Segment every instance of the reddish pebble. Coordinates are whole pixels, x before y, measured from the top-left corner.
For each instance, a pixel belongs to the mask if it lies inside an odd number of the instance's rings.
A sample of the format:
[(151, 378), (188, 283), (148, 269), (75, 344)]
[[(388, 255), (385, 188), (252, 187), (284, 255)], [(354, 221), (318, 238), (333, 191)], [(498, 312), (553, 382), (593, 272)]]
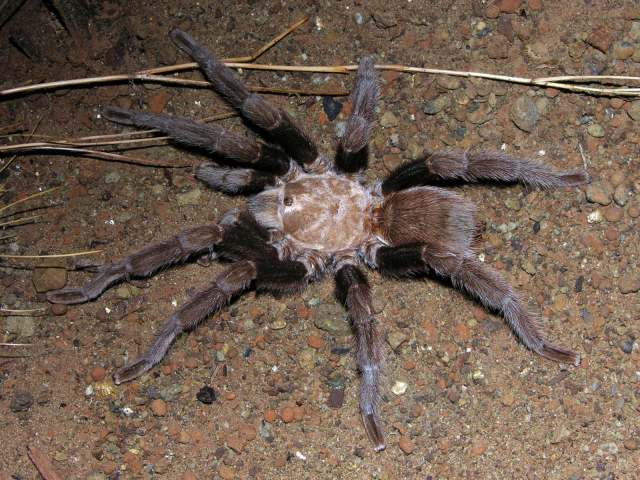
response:
[(218, 468), (218, 473), (220, 477), (224, 480), (231, 480), (235, 478), (235, 472), (233, 468), (224, 464), (220, 464)]
[(638, 205), (633, 205), (629, 207), (628, 212), (629, 216), (633, 218), (638, 218), (636, 217), (640, 216), (640, 206)]
[(162, 417), (166, 415), (167, 411), (167, 404), (161, 399), (156, 399), (151, 402), (150, 407), (154, 415)]
[(185, 367), (189, 369), (193, 369), (197, 368), (198, 364), (198, 362), (196, 358), (194, 357), (190, 357), (186, 359), (185, 363)]
[(180, 480), (197, 480), (197, 478), (195, 474), (191, 472), (186, 472), (181, 475)]
[(277, 417), (277, 413), (273, 410), (266, 410), (264, 414), (264, 420), (269, 423), (273, 423), (276, 419)]
[(241, 453), (244, 447), (245, 443), (245, 441), (241, 439), (238, 435), (231, 435), (226, 439), (226, 443), (229, 448), (233, 450), (237, 453)]
[(152, 96), (149, 100), (149, 110), (154, 113), (161, 113), (164, 109), (169, 100), (169, 94), (165, 91), (160, 91)]
[(293, 408), (291, 407), (285, 407), (280, 411), (280, 416), (283, 422), (286, 423), (291, 423), (295, 418), (295, 413)]
[(612, 222), (616, 222), (620, 221), (623, 217), (623, 209), (619, 207), (615, 206), (608, 206), (604, 211), (604, 216), (607, 221)]
[(236, 399), (237, 395), (233, 392), (227, 392), (225, 396), (226, 400), (231, 401)]
[(106, 369), (100, 366), (96, 367), (92, 368), (90, 372), (90, 375), (93, 381), (97, 382), (101, 381), (105, 378), (106, 374)]
[(399, 443), (399, 447), (406, 455), (412, 454), (415, 449), (415, 445), (413, 443), (406, 435), (402, 435), (400, 438)]
[(477, 457), (481, 455), (486, 451), (487, 447), (487, 442), (482, 439), (478, 439), (472, 443), (470, 452), (473, 456)]
[(413, 370), (416, 366), (416, 365), (415, 361), (411, 359), (407, 359), (403, 364), (403, 368), (406, 370)]
[(51, 309), (51, 313), (57, 316), (60, 316), (66, 314), (68, 309), (67, 310), (67, 305), (63, 304), (52, 304), (50, 308)]
[(521, 4), (521, 0), (501, 0), (498, 2), (500, 11), (504, 13), (517, 13), (518, 9), (519, 9)]
[(321, 337), (314, 335), (312, 335), (308, 337), (308, 345), (312, 348), (316, 349), (317, 350), (321, 349), (324, 345), (324, 341)]
[(299, 406), (297, 406), (293, 408), (294, 412), (294, 419), (297, 421), (301, 420), (304, 416), (305, 411), (303, 407)]
[(110, 461), (106, 461), (102, 463), (100, 468), (103, 473), (108, 476), (115, 472), (117, 465), (115, 462)]

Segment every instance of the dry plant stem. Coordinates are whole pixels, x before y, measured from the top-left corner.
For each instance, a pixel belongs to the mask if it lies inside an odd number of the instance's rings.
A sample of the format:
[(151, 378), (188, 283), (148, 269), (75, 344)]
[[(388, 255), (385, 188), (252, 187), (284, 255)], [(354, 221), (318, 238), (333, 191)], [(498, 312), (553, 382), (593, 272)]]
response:
[(0, 222), (0, 227), (4, 227), (24, 224), (24, 223), (32, 221), (42, 216), (43, 215), (37, 215), (29, 217), (24, 217), (1, 223)]
[(50, 189), (30, 195), (20, 200), (18, 200), (9, 204), (5, 206), (0, 207), (0, 212), (1, 212), (14, 206), (27, 201), (47, 194), (59, 189), (61, 187), (55, 187)]
[(37, 448), (32, 446), (27, 447), (28, 456), (44, 480), (63, 480), (63, 477), (57, 473), (48, 457), (43, 452)]
[(40, 314), (44, 314), (47, 310), (44, 308), (37, 308), (35, 309), (0, 309), (0, 315), (5, 316), (32, 316)]
[(1, 344), (0, 342), (0, 347), (19, 347), (32, 346), (32, 344), (26, 343), (6, 343), (2, 342)]
[(88, 251), (75, 252), (64, 254), (40, 255), (12, 255), (0, 254), (0, 258), (12, 258), (31, 259), (48, 258), (46, 259), (57, 258), (62, 258), (97, 254), (102, 252), (102, 250), (92, 250)]

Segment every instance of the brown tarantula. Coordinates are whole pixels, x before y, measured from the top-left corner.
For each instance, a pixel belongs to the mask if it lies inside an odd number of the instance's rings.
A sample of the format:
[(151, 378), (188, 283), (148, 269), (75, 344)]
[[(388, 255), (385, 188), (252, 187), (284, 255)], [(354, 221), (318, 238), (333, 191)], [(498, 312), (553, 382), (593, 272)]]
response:
[(206, 163), (197, 168), (197, 177), (215, 189), (232, 194), (251, 194), (247, 210), (226, 212), (216, 224), (189, 229), (166, 241), (145, 248), (115, 263), (101, 267), (97, 275), (82, 286), (50, 292), (46, 298), (53, 303), (77, 304), (94, 299), (112, 285), (132, 277), (146, 277), (167, 266), (209, 252), (233, 263), (206, 289), (195, 295), (172, 315), (146, 353), (113, 375), (116, 384), (132, 380), (158, 364), (178, 335), (193, 328), (249, 288), (278, 293), (296, 291), (330, 271), (335, 276), (338, 297), (346, 307), (356, 336), (357, 364), (361, 376), (360, 409), (365, 429), (376, 450), (386, 448), (378, 412), (380, 371), (383, 357), (382, 338), (376, 324), (370, 286), (361, 267), (366, 265), (394, 278), (430, 273), (445, 278), (479, 300), (486, 307), (500, 312), (521, 342), (532, 351), (552, 360), (578, 365), (579, 355), (547, 341), (536, 314), (532, 313), (501, 275), (479, 260), (473, 247), (479, 233), (473, 205), (455, 193), (427, 184), (452, 181), (469, 182), (488, 180), (522, 183), (541, 188), (576, 186), (589, 181), (586, 171), (556, 172), (542, 164), (496, 152), (445, 151), (432, 153), (424, 158), (401, 166), (380, 182), (365, 186), (361, 173), (368, 163), (368, 147), (378, 95), (378, 82), (371, 57), (361, 60), (351, 98), (353, 107), (332, 163), (323, 155), (288, 113), (267, 103), (260, 95), (250, 93), (235, 74), (183, 31), (175, 30), (170, 34), (176, 45), (195, 60), (213, 86), (266, 141), (233, 133), (220, 127), (169, 116), (108, 108), (103, 111), (107, 119), (123, 124), (159, 129), (178, 143), (199, 148), (233, 162), (224, 164)]

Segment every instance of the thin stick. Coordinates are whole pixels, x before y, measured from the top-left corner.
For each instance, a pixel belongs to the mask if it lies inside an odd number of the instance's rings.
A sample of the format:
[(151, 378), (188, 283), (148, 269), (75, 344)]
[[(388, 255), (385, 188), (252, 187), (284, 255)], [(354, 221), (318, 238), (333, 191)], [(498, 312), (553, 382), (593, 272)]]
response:
[[(5, 164), (1, 167), (0, 168), (0, 174), (6, 169), (14, 162), (18, 155), (16, 154)], [(36, 124), (33, 129), (30, 136), (27, 141), (30, 141), (31, 137), (34, 135), (40, 124), (43, 118), (43, 115), (41, 115), (36, 123)]]
[(191, 166), (190, 164), (180, 165), (155, 161), (147, 159), (88, 149), (67, 147), (58, 146), (54, 143), (42, 142), (37, 142), (33, 143), (29, 143), (14, 145), (0, 147), (0, 152), (14, 152), (22, 154), (36, 151), (42, 151), (68, 153), (104, 160), (150, 167), (173, 168), (185, 168)]
[(8, 343), (0, 342), (0, 347), (19, 347), (32, 346), (32, 344), (28, 343)]
[(61, 480), (64, 478), (57, 473), (48, 457), (40, 450), (33, 446), (28, 446), (27, 449), (28, 456), (44, 480)]
[(34, 198), (45, 195), (59, 189), (61, 187), (55, 187), (50, 189), (30, 195), (20, 200), (18, 200), (5, 206), (1, 207), (0, 208), (0, 212), (1, 212), (14, 206), (27, 201)]
[(0, 315), (5, 316), (34, 316), (38, 314), (42, 314), (47, 310), (44, 308), (37, 308), (35, 309), (0, 309)]
[(14, 258), (29, 259), (52, 258), (61, 258), (78, 256), (87, 255), (91, 255), (100, 253), (104, 250), (92, 250), (88, 251), (84, 251), (64, 254), (44, 255), (12, 255), (0, 254), (0, 258)]
[(29, 217), (24, 217), (1, 223), (0, 222), (0, 227), (4, 227), (9, 226), (20, 224), (21, 226), (25, 222), (31, 221), (42, 216), (43, 215), (37, 215)]

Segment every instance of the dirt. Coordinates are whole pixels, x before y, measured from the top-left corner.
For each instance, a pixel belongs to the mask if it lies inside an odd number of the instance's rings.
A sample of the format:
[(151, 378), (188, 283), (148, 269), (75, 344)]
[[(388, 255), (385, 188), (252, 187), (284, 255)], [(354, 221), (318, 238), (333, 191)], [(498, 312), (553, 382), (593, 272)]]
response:
[[(46, 188), (62, 188), (2, 214), (2, 221), (38, 214), (37, 222), (1, 231), (1, 254), (42, 255), (101, 249), (101, 254), (60, 260), (2, 259), (0, 301), (3, 309), (46, 308), (45, 315), (0, 317), (2, 342), (29, 343), (28, 347), (0, 347), (0, 478), (39, 479), (25, 451), (28, 444), (44, 451), (63, 478), (209, 478), (640, 479), (640, 312), (638, 256), (640, 103), (493, 81), (385, 72), (368, 178), (375, 178), (429, 149), (482, 147), (537, 158), (562, 169), (587, 167), (594, 181), (590, 187), (544, 192), (486, 184), (455, 188), (475, 203), (486, 227), (478, 250), (486, 263), (498, 268), (541, 314), (550, 337), (582, 353), (580, 367), (558, 365), (524, 350), (501, 320), (443, 282), (391, 280), (369, 273), (387, 343), (382, 411), (388, 447), (376, 454), (367, 441), (357, 407), (358, 380), (342, 309), (336, 302), (330, 277), (291, 297), (246, 294), (190, 335), (182, 335), (159, 366), (139, 380), (115, 387), (110, 379), (114, 370), (145, 349), (168, 315), (223, 268), (218, 263), (195, 262), (113, 288), (92, 303), (50, 310), (42, 292), (62, 284), (79, 285), (92, 275), (80, 267), (100, 264), (195, 225), (209, 222), (245, 200), (208, 190), (193, 178), (193, 168), (157, 168), (46, 153), (20, 156), (1, 174), (2, 206)], [(173, 47), (166, 33), (175, 26), (190, 32), (222, 58), (249, 55), (304, 14), (311, 20), (258, 59), (259, 63), (314, 65), (350, 64), (371, 53), (378, 62), (534, 77), (574, 74), (639, 75), (640, 67), (640, 11), (634, 2), (520, 0), (478, 1), (158, 2), (91, 2), (87, 10), (52, 11), (43, 2), (28, 1), (0, 28), (0, 87), (128, 72), (189, 61)], [(100, 108), (109, 104), (200, 118), (228, 111), (222, 100), (208, 90), (128, 82), (49, 91), (0, 99), (2, 144), (127, 132), (101, 118)], [(345, 97), (269, 95), (269, 100), (290, 110), (328, 153), (349, 110)], [(354, 76), (243, 71), (248, 84), (293, 89), (350, 89)], [(126, 150), (128, 156), (196, 166), (204, 157), (167, 145)], [(244, 129), (236, 117), (220, 123), (239, 132)], [(196, 71), (181, 77), (201, 79)]]

